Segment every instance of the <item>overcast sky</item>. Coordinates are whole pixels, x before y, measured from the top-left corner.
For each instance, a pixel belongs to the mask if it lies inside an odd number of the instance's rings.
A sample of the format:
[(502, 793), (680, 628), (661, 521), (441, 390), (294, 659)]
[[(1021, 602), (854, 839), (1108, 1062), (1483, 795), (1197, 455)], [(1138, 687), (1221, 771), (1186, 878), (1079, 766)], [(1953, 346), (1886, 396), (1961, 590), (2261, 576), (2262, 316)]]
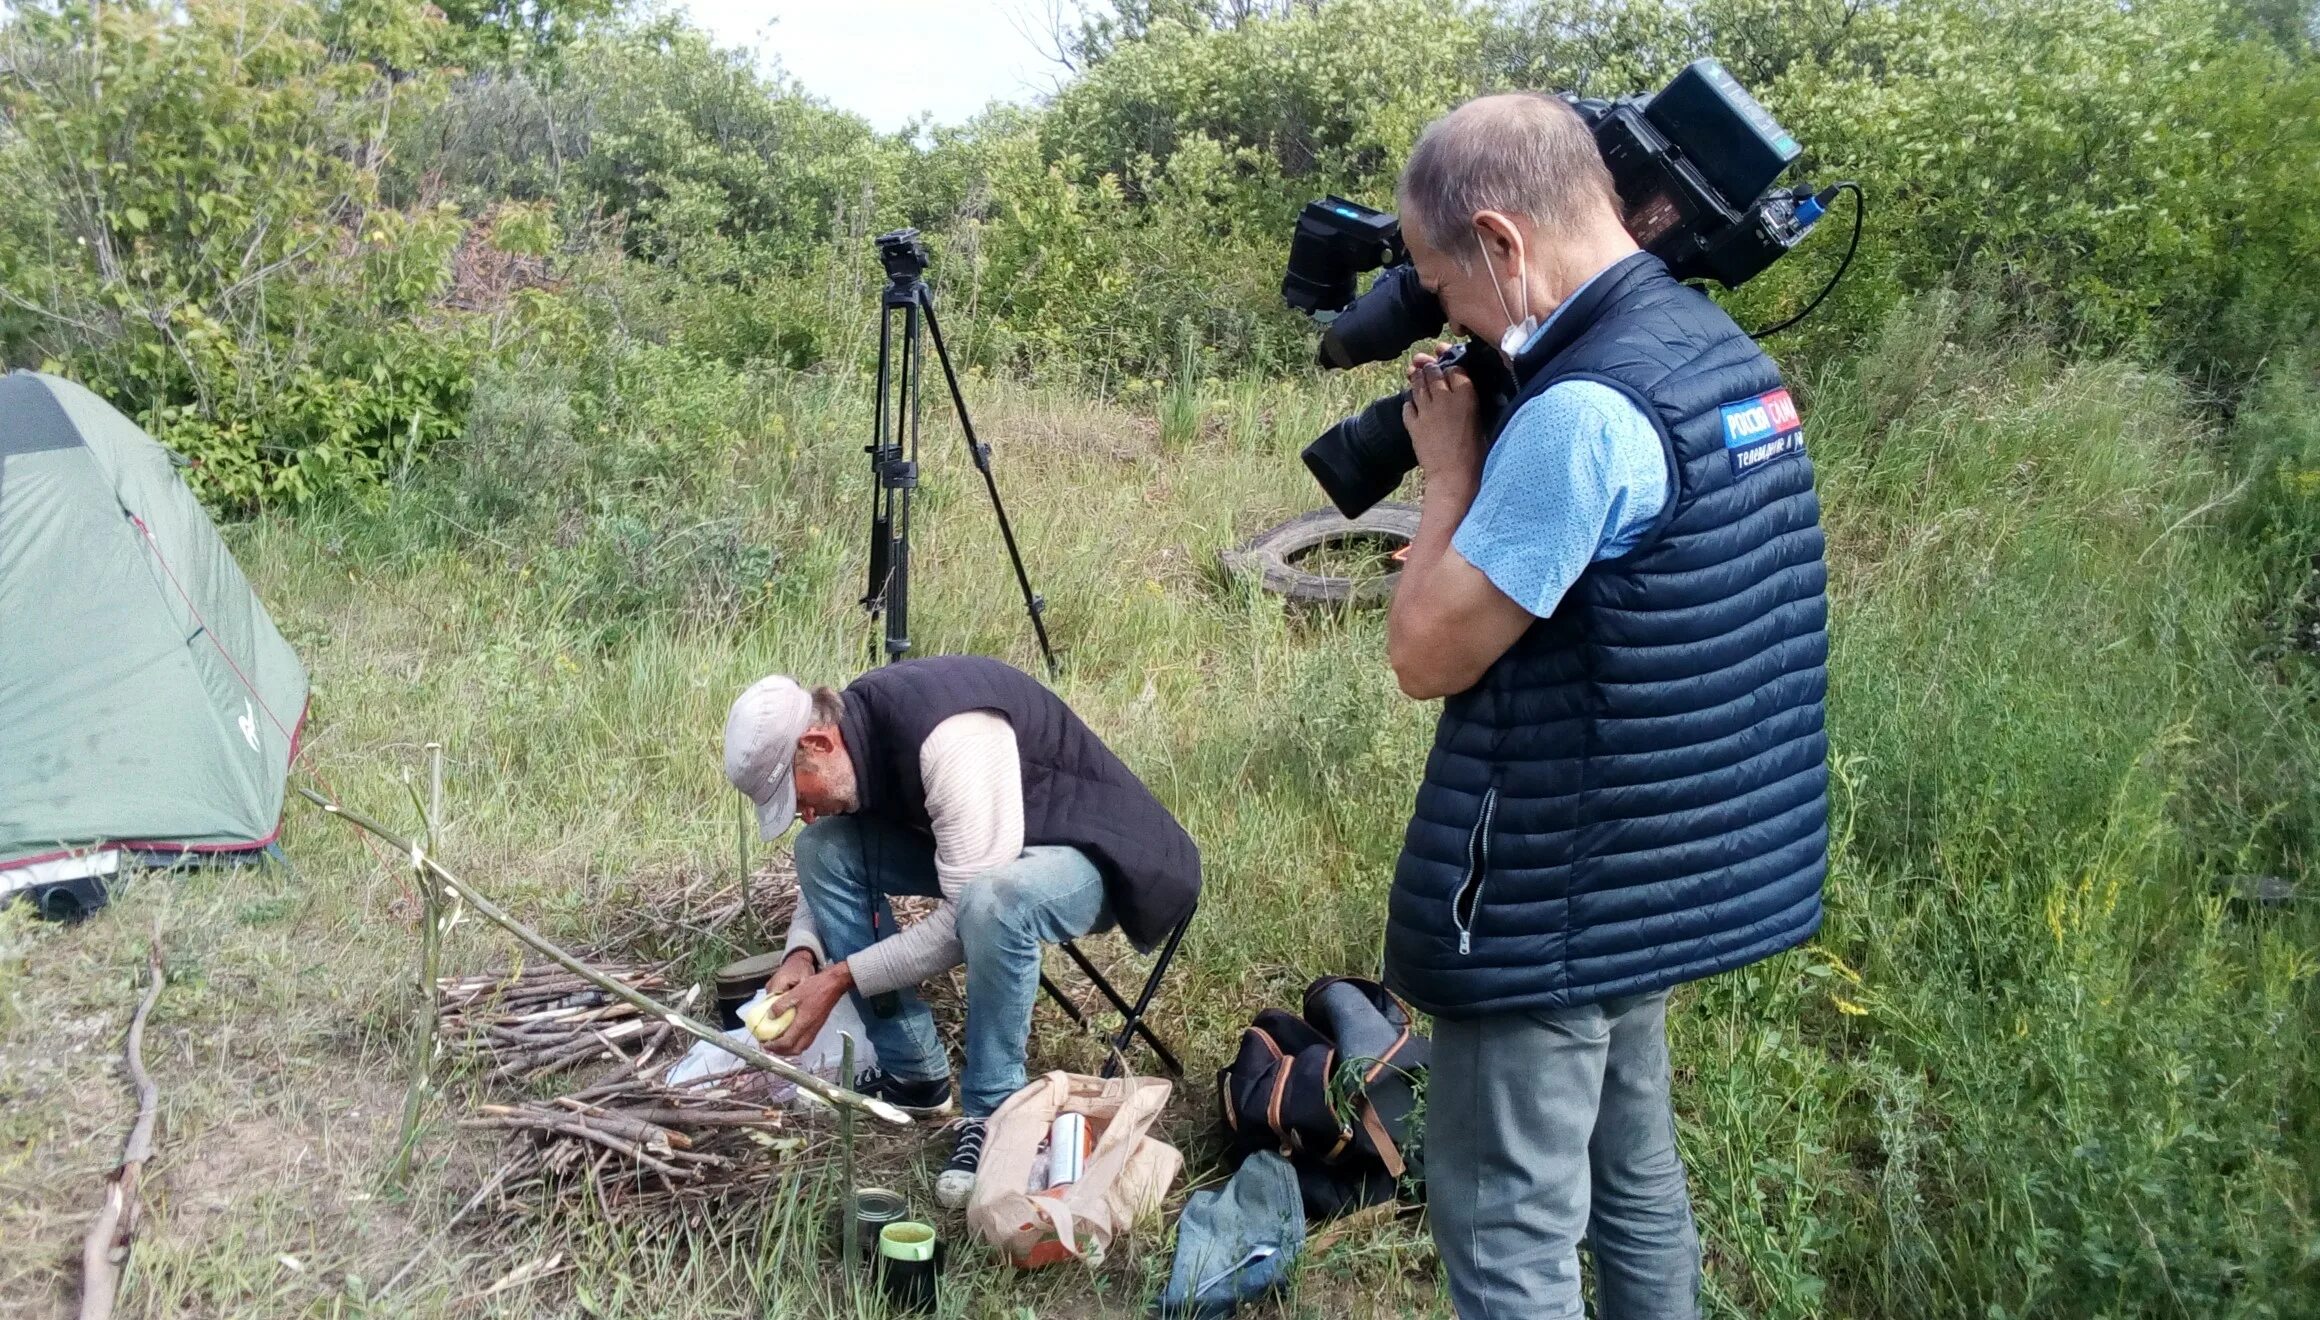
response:
[(865, 117), (880, 130), (894, 131), (919, 112), (931, 112), (939, 123), (961, 123), (992, 101), (1027, 102), (1053, 89), (1061, 68), (1043, 58), (1030, 34), (1041, 34), (1049, 7), (1044, 0), (676, 0), (723, 44), (746, 47), (772, 57), (810, 93)]

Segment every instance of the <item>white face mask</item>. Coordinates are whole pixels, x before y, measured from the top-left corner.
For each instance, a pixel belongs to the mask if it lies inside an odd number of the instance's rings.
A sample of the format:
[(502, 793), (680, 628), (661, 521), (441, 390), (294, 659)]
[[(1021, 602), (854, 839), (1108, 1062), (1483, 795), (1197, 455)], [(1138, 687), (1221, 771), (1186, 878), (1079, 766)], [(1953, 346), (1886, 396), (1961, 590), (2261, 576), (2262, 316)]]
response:
[(1482, 248), (1481, 237), (1477, 231), (1474, 237), (1486, 269), (1490, 274), (1494, 292), (1501, 303), (1502, 310), (1511, 323), (1497, 343), (1500, 350), (1510, 363), (1527, 344), (1539, 327), (1538, 318), (1529, 312), (1527, 277), (1527, 268), (1518, 267), (1517, 277), (1526, 314), (1517, 321), (1505, 299), (1494, 269), (1490, 267), (1487, 250)]

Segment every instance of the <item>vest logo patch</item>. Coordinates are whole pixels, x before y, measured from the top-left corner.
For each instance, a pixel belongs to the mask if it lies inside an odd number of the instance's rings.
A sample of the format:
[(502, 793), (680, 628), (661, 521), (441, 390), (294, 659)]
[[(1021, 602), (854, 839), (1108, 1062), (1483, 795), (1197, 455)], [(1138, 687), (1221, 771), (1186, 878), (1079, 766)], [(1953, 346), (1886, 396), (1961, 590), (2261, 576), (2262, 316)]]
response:
[(1781, 458), (1803, 452), (1801, 420), (1788, 390), (1778, 387), (1763, 394), (1722, 406), (1721, 413), (1727, 454), (1735, 478), (1745, 476)]

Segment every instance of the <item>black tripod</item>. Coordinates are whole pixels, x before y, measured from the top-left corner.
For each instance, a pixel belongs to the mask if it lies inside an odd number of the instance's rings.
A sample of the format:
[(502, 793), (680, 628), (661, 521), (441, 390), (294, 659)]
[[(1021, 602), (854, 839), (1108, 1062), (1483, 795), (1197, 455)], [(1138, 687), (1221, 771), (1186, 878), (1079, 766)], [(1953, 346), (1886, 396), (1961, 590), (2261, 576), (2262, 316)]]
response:
[[(884, 661), (900, 660), (911, 648), (908, 625), (911, 495), (917, 484), (920, 410), (921, 321), (931, 338), (971, 459), (984, 480), (1039, 648), (1052, 676), (1059, 668), (1044, 625), (1044, 599), (1034, 592), (993, 476), (989, 447), (978, 441), (935, 316), (931, 291), (922, 278), (929, 258), (914, 228), (881, 235), (875, 241), (889, 281), (882, 294), (874, 435), (869, 446), (874, 479), (867, 589), (861, 603), (874, 621), (884, 615)], [(894, 318), (898, 310), (903, 318), (900, 371), (892, 371)], [(872, 655), (876, 662), (881, 645), (874, 641)]]

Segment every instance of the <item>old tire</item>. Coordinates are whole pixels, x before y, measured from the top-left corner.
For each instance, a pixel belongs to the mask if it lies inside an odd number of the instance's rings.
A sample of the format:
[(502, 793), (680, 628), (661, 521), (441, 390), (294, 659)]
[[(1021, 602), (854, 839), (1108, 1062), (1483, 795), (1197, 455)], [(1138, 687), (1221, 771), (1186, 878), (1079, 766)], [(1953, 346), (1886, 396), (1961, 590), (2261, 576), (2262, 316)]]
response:
[(1318, 573), (1299, 566), (1299, 559), (1325, 546), (1378, 542), (1385, 546), (1404, 547), (1416, 536), (1420, 509), (1407, 503), (1380, 503), (1356, 519), (1347, 519), (1332, 508), (1306, 513), (1264, 531), (1237, 548), (1220, 552), (1220, 561), (1228, 576), (1253, 575), (1262, 589), (1300, 604), (1367, 608), (1385, 604), (1391, 598), (1400, 573), (1396, 571), (1355, 577)]

